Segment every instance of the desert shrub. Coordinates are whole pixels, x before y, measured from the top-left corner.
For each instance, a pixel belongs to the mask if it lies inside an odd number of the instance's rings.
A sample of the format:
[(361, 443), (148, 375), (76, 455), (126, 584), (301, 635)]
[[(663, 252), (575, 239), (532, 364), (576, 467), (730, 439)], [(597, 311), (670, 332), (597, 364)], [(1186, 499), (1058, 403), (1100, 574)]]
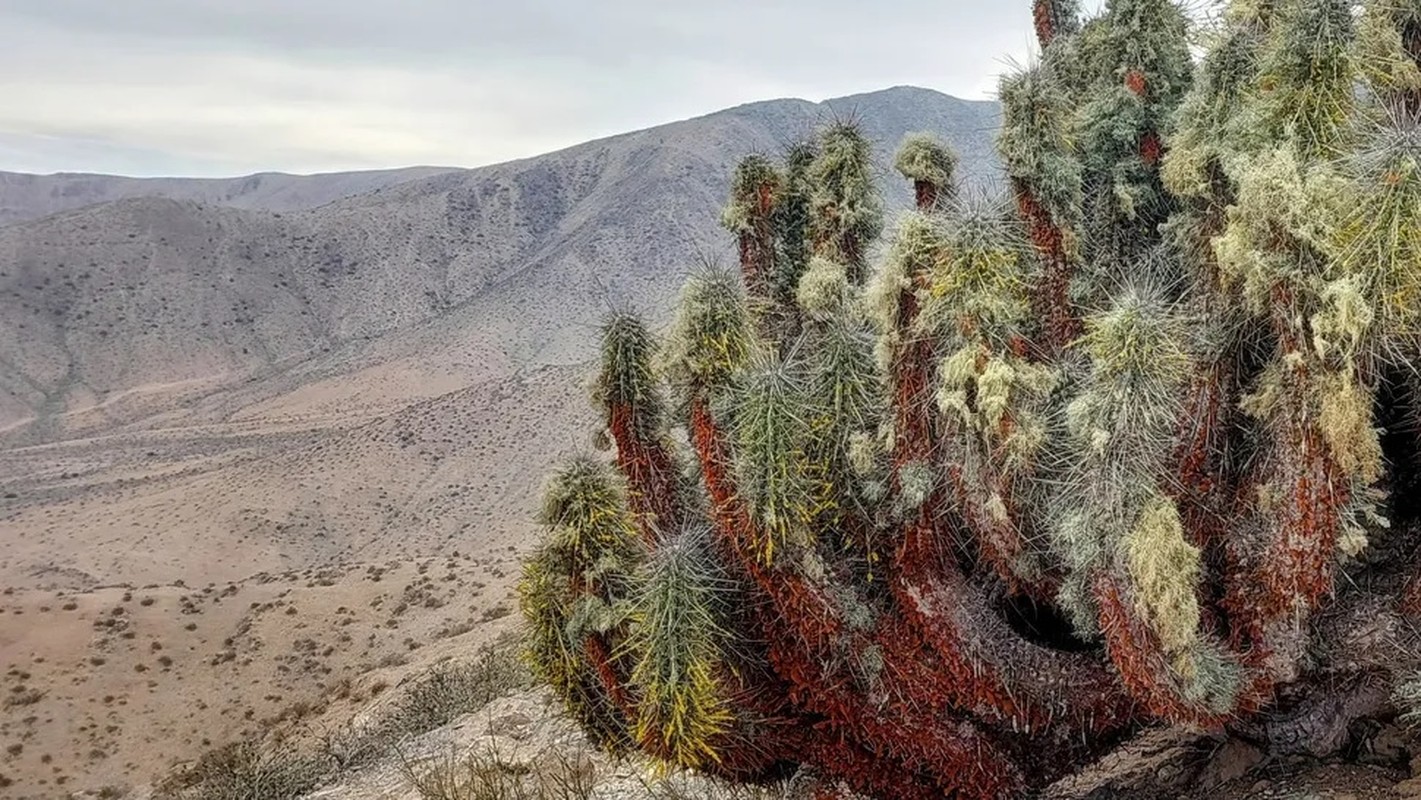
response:
[(401, 767), (405, 779), (419, 794), (422, 800), (587, 800), (593, 796), (596, 774), (591, 763), (574, 758), (552, 754), (531, 765), (516, 763), (500, 755), (496, 749), (489, 747), (461, 757), (452, 753), (420, 761), (402, 758)]
[(304, 755), (289, 748), (268, 746), (252, 741), (239, 741), (203, 754), (197, 761), (179, 769), (162, 780), (156, 788), (157, 796), (166, 800), (293, 800), (315, 789), (329, 773), (330, 764), (322, 757)]
[(323, 730), (319, 734), (320, 747), (325, 757), (342, 772), (369, 764), (397, 751), (403, 741), (443, 726), (463, 715), (475, 712), (494, 700), (531, 688), (534, 680), (523, 660), (522, 643), (516, 636), (506, 636), (482, 646), (471, 658), (445, 661), (409, 679), (399, 688), (397, 697), (381, 710), (372, 722), (360, 725), (348, 723)]
[(531, 675), (521, 658), (520, 648), (514, 639), (483, 646), (471, 659), (446, 661), (415, 677), (389, 711), (380, 726), (392, 739), (417, 735), (442, 726), (462, 715), (475, 712), (493, 700), (530, 688), (533, 684)]

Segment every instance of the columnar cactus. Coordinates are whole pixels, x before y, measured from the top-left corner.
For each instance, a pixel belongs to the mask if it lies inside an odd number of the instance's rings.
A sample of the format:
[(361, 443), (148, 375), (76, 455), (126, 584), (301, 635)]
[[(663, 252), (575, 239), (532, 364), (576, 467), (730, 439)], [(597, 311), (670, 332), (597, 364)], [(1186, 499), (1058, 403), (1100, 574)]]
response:
[(739, 166), (723, 220), (739, 242), (739, 272), (703, 268), (689, 279), (671, 332), (660, 344), (639, 320), (622, 314), (606, 325), (597, 397), (618, 469), (582, 456), (553, 478), (542, 516), (549, 538), (528, 560), (521, 590), (535, 667), (600, 743), (737, 781), (770, 780), (804, 764), (825, 780), (879, 798), (1020, 797), (1072, 772), (1147, 725), (1181, 725), (1231, 733), (1281, 755), (1342, 753), (1358, 719), (1397, 713), (1377, 687), (1390, 680), (1411, 698), (1421, 663), (1421, 542), (1417, 542), (1418, 334), (1421, 273), (1421, 4), (1391, 0), (1234, 0), (1203, 62), (1191, 64), (1184, 13), (1167, 0), (1111, 0), (1101, 16), (1082, 22), (1073, 3), (1037, 1), (1032, 10), (1043, 50), (1039, 63), (1002, 81), (1005, 202), (956, 189), (956, 155), (931, 137), (911, 136), (896, 158), (917, 199), (884, 241), (869, 142), (853, 125), (839, 122), (777, 164), (755, 155)]

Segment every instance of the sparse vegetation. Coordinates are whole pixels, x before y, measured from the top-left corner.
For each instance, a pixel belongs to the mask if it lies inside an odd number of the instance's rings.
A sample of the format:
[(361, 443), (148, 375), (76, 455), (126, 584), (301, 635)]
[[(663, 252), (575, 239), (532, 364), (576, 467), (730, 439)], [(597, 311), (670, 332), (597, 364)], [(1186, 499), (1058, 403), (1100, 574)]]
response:
[(519, 657), (518, 646), (508, 641), (496, 645), (484, 646), (471, 660), (444, 662), (414, 679), (388, 714), (381, 727), (392, 741), (431, 730), (446, 724), (459, 716), (476, 711), (495, 699), (530, 687), (533, 679)]
[(251, 741), (240, 741), (205, 754), (194, 763), (173, 773), (156, 787), (157, 796), (166, 800), (293, 800), (314, 789), (327, 774), (329, 766), (324, 759), (305, 756), (290, 748), (264, 746)]
[(5, 698), (4, 705), (6, 709), (33, 705), (41, 701), (47, 693), (37, 688), (30, 688), (23, 686), (15, 686)]
[(421, 761), (402, 758), (401, 765), (406, 781), (415, 788), (422, 800), (588, 800), (593, 796), (596, 774), (593, 764), (562, 756), (533, 768), (505, 759), (493, 747), (461, 757), (451, 753)]
[[(161, 797), (175, 800), (278, 800), (299, 795), (355, 769), (397, 753), (400, 744), (484, 707), (493, 700), (527, 688), (533, 684), (515, 640), (506, 639), (481, 647), (471, 659), (445, 662), (410, 678), (397, 697), (375, 720), (358, 726), (348, 722), (293, 739), (283, 737), (286, 731), (304, 731), (310, 719), (325, 711), (325, 705), (300, 700), (286, 705), (277, 716), (262, 721), (262, 728), (282, 735), (244, 739), (208, 752), (193, 763), (179, 766), (160, 784)], [(332, 686), (332, 695), (352, 697), (354, 691), (348, 678)], [(369, 686), (368, 697), (378, 696), (388, 688), (382, 681)], [(245, 718), (255, 719), (255, 709), (246, 709)], [(267, 699), (280, 700), (275, 694)]]

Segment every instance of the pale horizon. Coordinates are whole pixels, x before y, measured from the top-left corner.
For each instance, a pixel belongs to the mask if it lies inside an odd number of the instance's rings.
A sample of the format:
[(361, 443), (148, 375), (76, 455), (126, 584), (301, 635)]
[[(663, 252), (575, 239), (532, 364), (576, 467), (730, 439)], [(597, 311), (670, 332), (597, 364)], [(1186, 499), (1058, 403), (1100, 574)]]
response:
[(542, 0), (506, 6), (438, 0), (291, 3), (280, 0), (133, 0), (119, 5), (96, 0), (13, 0), (0, 10), (0, 26), (10, 32), (11, 46), (0, 52), (0, 170), (42, 174), (60, 172), (156, 176), (229, 177), (261, 172), (304, 174), (424, 165), (470, 168), (537, 155), (584, 142), (764, 100), (795, 97), (817, 102), (907, 84), (970, 100), (991, 99), (1000, 74), (1032, 57), (1030, 3), (904, 2), (895, 14), (867, 13), (861, 4), (733, 1), (700, 8), (624, 0), (589, 6)]

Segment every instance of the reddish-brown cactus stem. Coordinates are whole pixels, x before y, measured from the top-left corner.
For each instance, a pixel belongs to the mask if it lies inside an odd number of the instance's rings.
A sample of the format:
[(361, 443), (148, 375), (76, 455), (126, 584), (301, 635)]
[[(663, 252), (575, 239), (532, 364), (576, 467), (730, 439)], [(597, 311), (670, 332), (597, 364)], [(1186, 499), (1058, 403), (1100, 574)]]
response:
[(1277, 460), (1275, 474), (1286, 488), (1278, 506), (1268, 514), (1272, 523), (1269, 545), (1254, 577), (1262, 590), (1256, 597), (1259, 610), (1266, 617), (1282, 618), (1301, 609), (1315, 610), (1333, 589), (1340, 512), (1348, 500), (1347, 480), (1326, 448), (1319, 432), (1310, 424), (1298, 420), (1291, 432), (1292, 447)]
[(805, 710), (803, 755), (832, 778), (841, 780), (857, 791), (883, 797), (920, 799), (949, 797), (970, 798), (999, 798), (1020, 796), (1024, 786), (1016, 769), (999, 749), (968, 723), (957, 723), (924, 707), (904, 707), (904, 698), (889, 705), (870, 703), (850, 676), (825, 672), (826, 653), (809, 653), (808, 659), (787, 618), (778, 617), (768, 624), (771, 664), (791, 681), (790, 697)]
[(774, 231), (771, 217), (774, 203), (774, 187), (766, 182), (757, 187), (755, 212), (751, 221), (751, 230), (741, 231), (738, 237), (739, 257), (742, 274), (747, 290), (752, 297), (764, 299), (771, 295), (771, 276), (774, 264)]
[[(737, 499), (726, 466), (726, 451), (721, 436), (704, 398), (692, 403), (692, 435), (721, 534), (738, 552), (740, 564), (774, 605), (776, 630), (769, 630), (772, 665), (790, 683), (792, 700), (807, 710), (825, 716), (846, 743), (854, 739), (874, 744), (876, 752), (899, 752), (909, 770), (896, 777), (876, 768), (880, 779), (904, 782), (890, 796), (916, 797), (914, 770), (933, 778), (939, 798), (945, 790), (966, 797), (1001, 797), (1025, 787), (1009, 756), (984, 733), (965, 721), (950, 722), (946, 716), (956, 689), (916, 635), (902, 629), (894, 614), (876, 635), (848, 632), (840, 622), (836, 604), (793, 572), (772, 570), (761, 563), (754, 545), (753, 523)], [(882, 697), (893, 699), (897, 712), (870, 704), (850, 673), (825, 675), (820, 664), (836, 661), (832, 654), (839, 651), (862, 652), (875, 646), (884, 658)], [(861, 785), (867, 776), (840, 773), (839, 777)], [(937, 707), (906, 707), (909, 698)], [(974, 774), (971, 785), (959, 785), (961, 777)]]
[[(1251, 635), (1265, 637), (1274, 626), (1295, 627), (1332, 592), (1341, 512), (1350, 498), (1349, 484), (1314, 422), (1304, 418), (1296, 408), (1287, 408), (1275, 437), (1276, 448), (1260, 471), (1261, 482), (1277, 489), (1279, 496), (1261, 519), (1266, 538), (1260, 552), (1248, 558), (1236, 553), (1237, 563), (1250, 567), (1231, 576), (1229, 608), (1238, 618), (1239, 627)], [(1302, 335), (1294, 329), (1287, 310), (1294, 307), (1292, 291), (1281, 284), (1273, 288), (1273, 328), (1279, 339), (1280, 360), (1307, 351)], [(1244, 508), (1256, 507), (1256, 497), (1239, 496)], [(1251, 644), (1267, 646), (1257, 639)]]
[[(1421, 24), (1414, 21), (1408, 21), (1403, 27), (1401, 32), (1402, 42), (1406, 53), (1417, 66), (1421, 68)], [(1412, 89), (1402, 93), (1401, 99), (1403, 108), (1408, 114), (1415, 116), (1421, 113), (1421, 90)]]
[[(895, 489), (899, 488), (899, 474), (902, 468), (911, 463), (934, 464), (938, 441), (933, 396), (933, 377), (936, 372), (937, 349), (932, 337), (914, 334), (911, 329), (919, 311), (919, 305), (915, 291), (911, 287), (900, 292), (899, 305), (900, 332), (904, 339), (899, 345), (892, 369), (894, 426), (893, 473)], [(922, 276), (914, 276), (916, 282)]]
[[(630, 728), (636, 717), (635, 707), (627, 690), (627, 672), (617, 665), (613, 656), (614, 646), (609, 642), (614, 636), (620, 638), (625, 631), (616, 631), (603, 634), (594, 633), (586, 636), (583, 642), (583, 653), (595, 672), (602, 689), (620, 714), (624, 724)], [(606, 601), (606, 587), (599, 582), (585, 579), (591, 564), (584, 562), (573, 571), (568, 581), (568, 596), (579, 598), (594, 597)]]
[[(850, 759), (855, 755), (851, 739), (847, 738), (835, 749), (838, 757), (826, 765), (839, 777), (858, 789), (887, 797), (955, 797), (964, 800), (998, 800), (1025, 795), (1028, 780), (1014, 764), (1011, 755), (971, 722), (953, 718), (948, 710), (933, 710), (918, 703), (933, 698), (932, 687), (942, 681), (922, 659), (906, 658), (900, 649), (896, 654), (885, 653), (884, 681), (904, 691), (883, 690), (884, 703), (871, 704), (862, 690), (841, 676), (826, 673), (815, 659), (808, 662), (810, 670), (801, 677), (816, 690), (805, 698), (807, 707), (828, 717), (841, 734), (855, 738), (879, 758), (872, 769), (865, 772)], [(903, 768), (895, 772), (891, 767), (896, 760)], [(912, 689), (927, 690), (927, 694), (910, 693)], [(925, 783), (932, 787), (927, 794), (922, 793)]]
[[(1021, 531), (1011, 481), (1005, 475), (993, 453), (976, 452), (962, 456), (975, 459), (977, 469), (972, 480), (968, 480), (960, 464), (955, 464), (948, 469), (948, 476), (956, 491), (959, 510), (971, 531), (980, 557), (1000, 578), (1010, 594), (1028, 596), (1043, 602), (1052, 602), (1060, 583), (1056, 576), (1046, 575), (1034, 582), (1023, 581), (1016, 571), (1016, 565), (1026, 552), (1026, 540)], [(1002, 507), (996, 514), (988, 508), (994, 494), (1001, 499)], [(1001, 518), (1000, 511), (1005, 511), (1005, 519)]]
[(1074, 270), (1063, 231), (1026, 183), (1018, 179), (1013, 179), (1013, 188), (1018, 208), (1027, 225), (1031, 240), (1043, 260), (1043, 274), (1033, 298), (1038, 317), (1042, 321), (1044, 341), (1040, 343), (1040, 348), (1047, 357), (1061, 352), (1081, 335), (1083, 328), (1076, 310), (1070, 298), (1070, 285)]
[[(891, 370), (894, 423), (891, 482), (893, 491), (902, 494), (902, 470), (912, 463), (938, 469), (939, 420), (936, 414), (933, 388), (938, 354), (934, 338), (914, 333), (914, 325), (920, 310), (916, 290), (911, 286), (900, 292), (898, 313), (900, 340)], [(941, 487), (935, 487), (915, 511), (913, 525), (925, 527), (934, 538), (941, 533), (940, 526), (946, 499)], [(910, 277), (919, 288), (927, 279), (921, 274)]]
[(1151, 131), (1144, 134), (1141, 140), (1140, 149), (1140, 155), (1145, 164), (1151, 167), (1158, 166), (1164, 155), (1164, 143), (1157, 133)]
[(1214, 714), (1184, 702), (1169, 685), (1170, 664), (1157, 637), (1147, 623), (1139, 617), (1135, 607), (1118, 581), (1109, 575), (1103, 573), (1095, 579), (1093, 590), (1099, 609), (1099, 621), (1108, 651), (1122, 681), (1138, 701), (1155, 717), (1170, 722), (1188, 724), (1207, 729), (1220, 729), (1229, 718), (1225, 715)]
[[(825, 225), (821, 231), (814, 236), (811, 242), (813, 253), (837, 262), (841, 262), (846, 266), (848, 279), (853, 285), (862, 285), (867, 277), (867, 268), (864, 257), (863, 244), (857, 234), (852, 231), (845, 231), (835, 234), (830, 226)], [(839, 212), (832, 206), (818, 208), (818, 214), (825, 219), (833, 219)]]
[(1137, 69), (1128, 70), (1125, 77), (1125, 86), (1128, 91), (1140, 98), (1145, 98), (1147, 91), (1147, 81), (1143, 72)]
[(1223, 631), (1226, 614), (1224, 591), (1227, 582), (1219, 579), (1230, 572), (1231, 556), (1227, 551), (1228, 525), (1237, 515), (1233, 507), (1238, 489), (1224, 467), (1222, 437), (1227, 427), (1225, 416), (1232, 404), (1225, 399), (1230, 393), (1224, 364), (1214, 364), (1203, 368), (1196, 374), (1191, 385), (1181, 428), (1184, 433), (1175, 456), (1178, 480), (1164, 482), (1165, 492), (1176, 504), (1186, 538), (1203, 553), (1204, 577), (1199, 586), (1198, 599), (1201, 609), (1201, 623), (1204, 629), (1217, 632)]
[[(1280, 447), (1268, 466), (1272, 482), (1283, 491), (1276, 507), (1266, 515), (1270, 533), (1264, 555), (1253, 578), (1262, 589), (1255, 598), (1264, 621), (1281, 620), (1316, 609), (1322, 600), (1332, 592), (1341, 512), (1350, 498), (1349, 483), (1333, 457), (1315, 422), (1308, 420), (1295, 408), (1289, 408), (1276, 440)], [(1309, 346), (1288, 318), (1294, 305), (1293, 293), (1281, 284), (1273, 292), (1275, 313), (1272, 326), (1279, 338), (1282, 360), (1307, 351)]]
[(841, 784), (854, 791), (877, 797), (939, 799), (943, 797), (942, 790), (929, 778), (913, 774), (900, 764), (893, 763), (893, 759), (859, 744), (836, 736), (821, 724), (807, 736), (803, 751), (807, 761), (816, 766), (820, 775), (813, 790), (813, 796), (825, 800), (843, 800), (844, 795), (840, 790)]
[(1398, 610), (1405, 615), (1412, 617), (1421, 617), (1421, 568), (1418, 568), (1417, 559), (1413, 556), (1410, 576), (1405, 583), (1398, 601)]
[(1049, 650), (1024, 641), (995, 611), (982, 589), (972, 585), (950, 560), (942, 539), (929, 538), (926, 530), (918, 526), (906, 532), (895, 563), (900, 567), (893, 589), (899, 607), (932, 646), (959, 684), (976, 689), (978, 702), (990, 711), (978, 715), (1003, 719), (1032, 735), (1059, 724), (1098, 737), (1127, 729), (1138, 721), (1134, 702), (1101, 663), (1088, 655)]
[(766, 666), (741, 665), (734, 669), (723, 669), (720, 677), (723, 686), (728, 687), (729, 705), (742, 715), (742, 720), (716, 743), (717, 762), (713, 770), (719, 776), (742, 780), (763, 777), (768, 771), (785, 762), (804, 762), (803, 749), (807, 740), (801, 715), (788, 703), (788, 686)]
[(737, 529), (748, 523), (748, 515), (744, 514), (742, 507), (735, 503), (735, 489), (729, 473), (729, 459), (710, 409), (709, 400), (699, 391), (694, 397), (691, 404), (691, 437), (693, 446), (697, 452), (703, 479), (710, 497), (718, 528), (726, 539), (730, 539), (738, 535)]
[[(1024, 648), (1003, 650), (987, 637), (965, 637), (947, 651), (960, 655), (939, 654), (925, 632), (953, 618), (933, 618), (919, 625), (894, 612), (881, 616), (872, 634), (850, 631), (841, 622), (836, 603), (793, 572), (768, 569), (757, 559), (751, 520), (740, 507), (727, 471), (724, 444), (705, 401), (692, 402), (692, 434), (723, 536), (732, 540), (742, 566), (779, 613), (770, 616), (777, 628), (764, 631), (771, 644), (770, 661), (790, 685), (793, 702), (828, 719), (840, 736), (870, 743), (878, 753), (890, 747), (910, 769), (931, 776), (939, 785), (964, 797), (1015, 796), (1028, 780), (1034, 785), (1050, 778), (1067, 760), (1016, 758), (987, 732), (955, 716), (963, 711), (978, 713), (1009, 728), (1046, 735), (1052, 728), (1085, 719), (1085, 729), (1100, 733), (1118, 730), (1132, 723), (1128, 700), (1100, 666), (1064, 661), (1023, 679), (1023, 688), (1004, 681), (1008, 666), (983, 676), (983, 664), (1010, 665), (1014, 676), (1022, 664), (1033, 665), (1039, 655)], [(824, 674), (822, 664), (838, 662), (837, 652), (864, 652), (871, 647), (881, 653), (883, 666), (877, 688), (867, 693), (852, 674)], [(930, 548), (930, 526), (915, 539), (916, 555), (895, 557), (895, 566), (913, 561), (930, 572), (944, 563)], [(963, 620), (960, 627), (1000, 633), (1011, 642), (1006, 626), (979, 597), (979, 616)], [(988, 776), (972, 779), (970, 786), (957, 786), (958, 775)], [(981, 663), (960, 656), (965, 641)], [(1019, 774), (1017, 762), (1031, 765), (1030, 777)], [(1027, 706), (1031, 698), (1046, 698), (1040, 709)]]
[[(1239, 689), (1239, 714), (1261, 707), (1271, 700), (1277, 680), (1268, 666), (1274, 654), (1267, 640), (1270, 620), (1260, 613), (1258, 596), (1262, 588), (1256, 584), (1256, 568), (1250, 565), (1259, 555), (1248, 553), (1237, 539), (1229, 539), (1223, 548), (1224, 564), (1223, 570), (1224, 592), (1220, 604), (1229, 624), (1229, 649), (1238, 654), (1245, 676), (1245, 684)], [(1245, 517), (1251, 507), (1247, 502), (1248, 492), (1256, 491), (1257, 483), (1245, 480), (1236, 493), (1238, 514)]]
[(856, 285), (862, 285), (867, 277), (867, 270), (862, 243), (857, 235), (852, 232), (844, 232), (841, 237), (839, 244), (839, 250), (848, 268), (848, 275), (852, 283)]
[[(770, 766), (777, 761), (803, 761), (802, 749), (814, 738), (808, 735), (794, 708), (788, 704), (789, 688), (776, 676), (741, 669), (726, 677), (727, 684), (734, 686), (732, 707), (751, 710), (761, 721), (762, 730), (753, 742), (743, 743), (734, 753), (720, 753), (722, 763), (718, 770), (733, 769), (749, 771)], [(711, 500), (711, 509), (720, 544), (736, 566), (741, 566), (739, 556), (744, 548), (753, 546), (750, 517), (737, 499), (729, 471), (729, 458), (703, 391), (696, 391), (691, 406), (691, 439), (699, 458), (703, 479)], [(776, 626), (777, 611), (758, 582), (751, 581), (750, 591), (765, 608), (753, 616), (750, 624), (759, 627), (763, 641), (772, 641), (783, 633)]]
[(617, 464), (628, 485), (628, 502), (648, 543), (655, 543), (658, 530), (674, 530), (681, 522), (680, 494), (677, 485), (679, 479), (672, 457), (664, 443), (644, 435), (635, 423), (635, 410), (625, 403), (616, 403), (609, 410), (609, 428), (617, 448)]
[(691, 403), (691, 432), (693, 445), (697, 453), (704, 483), (711, 501), (712, 513), (721, 543), (780, 613), (787, 613), (786, 602), (794, 610), (799, 628), (813, 624), (812, 630), (806, 629), (808, 640), (831, 639), (839, 635), (840, 628), (831, 604), (820, 593), (792, 580), (786, 582), (784, 591), (771, 591), (770, 587), (777, 587), (778, 573), (772, 573), (757, 557), (745, 557), (757, 551), (758, 543), (750, 514), (739, 500), (730, 471), (729, 454), (721, 432), (711, 413), (708, 400), (699, 393)]
[(1179, 507), (1186, 534), (1194, 545), (1206, 550), (1223, 538), (1225, 510), (1219, 506), (1220, 493), (1226, 490), (1227, 479), (1221, 474), (1218, 454), (1225, 390), (1220, 367), (1216, 365), (1201, 370), (1193, 379), (1183, 420), (1184, 435), (1176, 456), (1179, 480), (1169, 484), (1170, 494)]
[[(960, 463), (949, 466), (947, 474), (982, 557), (1004, 581), (1012, 593), (1024, 593), (1047, 601), (1054, 595), (1053, 582), (1048, 580), (1036, 585), (1023, 585), (1012, 567), (1025, 551), (1026, 546), (1016, 521), (1010, 481), (998, 467), (999, 459), (989, 452), (963, 455), (978, 456), (981, 485), (965, 480)], [(902, 343), (892, 371), (895, 423), (893, 484), (896, 491), (900, 486), (899, 475), (903, 467), (914, 462), (936, 466), (940, 461), (937, 442), (941, 441), (943, 423), (933, 412), (935, 405), (932, 388), (938, 352), (930, 337), (915, 337)], [(900, 294), (899, 310), (900, 328), (907, 336), (919, 311), (916, 295), (909, 289)], [(940, 490), (936, 490), (924, 504), (918, 524), (936, 529), (940, 520), (939, 510), (947, 503)], [(995, 491), (1008, 508), (1008, 520), (1002, 521), (986, 510), (986, 503)], [(1012, 424), (1009, 417), (1002, 422), (1005, 427)]]
[[(1068, 657), (1057, 663), (1055, 654), (1036, 653), (1023, 642), (1020, 649), (1011, 646), (1020, 639), (992, 615), (985, 602), (978, 603), (971, 620), (960, 624), (957, 615), (965, 611), (967, 584), (941, 548), (956, 537), (946, 529), (943, 492), (938, 488), (925, 499), (909, 526), (895, 559), (898, 601), (925, 634), (924, 638), (952, 674), (959, 703), (980, 718), (1003, 720), (1028, 731), (1046, 728), (1062, 706), (1075, 712), (1095, 732), (1104, 732), (1130, 724), (1129, 699), (1113, 685), (1103, 667)], [(897, 490), (900, 470), (909, 463), (937, 464), (938, 423), (931, 394), (937, 353), (930, 337), (913, 337), (901, 343), (892, 371), (895, 421), (894, 485)], [(1011, 586), (1018, 583), (1011, 566), (1025, 549), (1019, 533), (1009, 520), (1005, 526), (983, 510), (985, 505), (955, 468), (951, 470), (965, 507), (975, 510), (973, 528), (983, 555)], [(899, 329), (908, 337), (919, 310), (916, 295), (910, 287), (899, 294)], [(1043, 680), (1040, 693), (1007, 681), (1006, 674), (1025, 675), (1024, 683)], [(1037, 662), (1038, 670), (1016, 670), (1019, 658)], [(995, 487), (1009, 497), (1011, 491), (1002, 478)], [(955, 592), (946, 591), (937, 580), (954, 581)], [(996, 476), (997, 472), (990, 464), (982, 468)], [(1068, 664), (1065, 669), (1047, 666), (1054, 663)]]
[(629, 726), (636, 718), (636, 710), (627, 689), (624, 677), (615, 666), (610, 648), (600, 635), (588, 635), (584, 642), (584, 653), (597, 672), (604, 690)]
[(1053, 0), (1036, 0), (1033, 4), (1033, 18), (1034, 28), (1040, 45), (1043, 49), (1050, 45), (1058, 34), (1058, 22)]
[(914, 181), (916, 207), (921, 211), (927, 212), (936, 208), (941, 192), (937, 184), (927, 180), (918, 179)]

